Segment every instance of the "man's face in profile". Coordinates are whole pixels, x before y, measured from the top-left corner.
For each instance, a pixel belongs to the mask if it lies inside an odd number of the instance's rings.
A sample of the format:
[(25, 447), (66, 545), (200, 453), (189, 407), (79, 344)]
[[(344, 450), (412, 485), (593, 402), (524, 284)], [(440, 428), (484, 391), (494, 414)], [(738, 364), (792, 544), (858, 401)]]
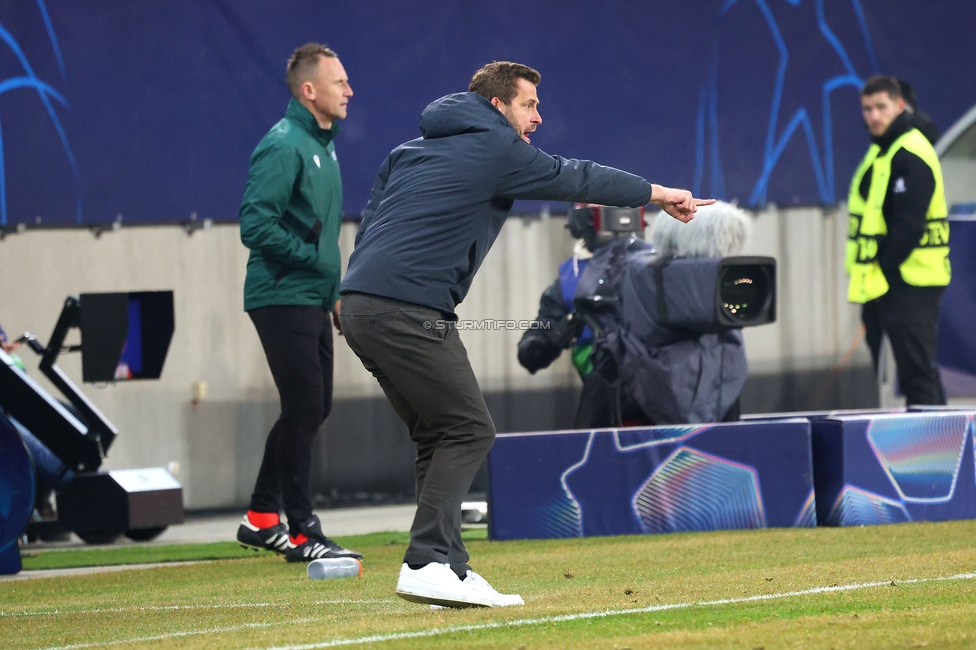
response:
[(506, 117), (524, 141), (530, 142), (529, 134), (535, 131), (542, 122), (541, 116), (538, 110), (539, 101), (535, 85), (524, 79), (520, 78), (517, 83), (518, 92), (510, 104), (506, 104), (495, 98), (491, 101)]
[(333, 57), (321, 56), (319, 60), (316, 75), (311, 79), (303, 84), (307, 106), (321, 125), (326, 124), (330, 126), (334, 121), (346, 118), (349, 99), (353, 94), (346, 72), (339, 59)]
[(872, 136), (878, 137), (884, 134), (898, 116), (904, 111), (905, 103), (903, 98), (894, 99), (885, 90), (874, 94), (861, 97), (862, 113), (866, 124)]

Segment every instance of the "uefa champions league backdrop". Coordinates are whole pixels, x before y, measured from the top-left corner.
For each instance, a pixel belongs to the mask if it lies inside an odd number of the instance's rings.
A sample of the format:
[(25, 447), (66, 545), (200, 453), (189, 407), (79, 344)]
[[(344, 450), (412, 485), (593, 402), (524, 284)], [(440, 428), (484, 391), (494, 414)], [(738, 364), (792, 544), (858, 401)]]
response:
[(540, 69), (543, 124), (533, 142), (547, 152), (592, 159), (636, 172), (652, 180), (751, 206), (829, 204), (845, 199), (849, 178), (868, 141), (859, 116), (858, 87), (871, 74), (885, 71), (913, 82), (923, 108), (944, 131), (976, 101), (976, 2), (965, 0), (670, 0), (545, 1), (393, 0), (326, 2), (307, 0), (192, 0), (144, 1), (2, 0), (0, 14), (0, 226), (93, 224), (123, 218), (125, 223), (174, 222), (191, 218), (236, 219), (251, 153), (261, 136), (282, 116), (289, 97), (283, 81), (284, 63), (294, 47), (310, 40), (325, 41), (340, 53), (355, 93), (337, 145), (344, 178), (346, 215), (357, 216), (366, 202), (375, 172), (391, 148), (418, 135), (419, 112), (442, 94), (464, 90), (474, 70), (490, 60), (512, 59)]

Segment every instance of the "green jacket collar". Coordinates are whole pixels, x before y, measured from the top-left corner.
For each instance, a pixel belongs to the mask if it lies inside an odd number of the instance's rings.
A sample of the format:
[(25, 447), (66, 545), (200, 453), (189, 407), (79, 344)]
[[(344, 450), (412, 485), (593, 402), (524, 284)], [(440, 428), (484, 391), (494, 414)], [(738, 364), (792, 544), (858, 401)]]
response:
[(308, 109), (295, 99), (293, 97), (289, 102), (286, 112), (286, 117), (295, 121), (305, 130), (318, 140), (326, 147), (335, 136), (340, 132), (340, 128), (337, 122), (333, 122), (331, 129), (322, 129), (318, 124), (315, 118)]

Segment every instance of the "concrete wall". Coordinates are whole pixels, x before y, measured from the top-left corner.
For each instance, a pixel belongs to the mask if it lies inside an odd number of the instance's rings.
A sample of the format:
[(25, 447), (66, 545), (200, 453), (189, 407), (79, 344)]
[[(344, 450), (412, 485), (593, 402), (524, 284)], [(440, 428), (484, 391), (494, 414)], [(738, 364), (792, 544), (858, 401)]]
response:
[[(105, 464), (108, 469), (178, 464), (188, 508), (226, 507), (246, 503), (259, 463), (265, 435), (278, 414), (277, 395), (254, 328), (242, 310), (242, 291), (247, 250), (240, 244), (236, 225), (217, 225), (190, 235), (179, 226), (123, 228), (96, 236), (88, 230), (29, 230), (0, 239), (0, 322), (12, 337), (28, 329), (46, 343), (66, 296), (89, 291), (175, 290), (176, 330), (161, 380), (100, 386), (83, 385), (83, 389), (121, 432)], [(746, 411), (860, 405), (865, 399), (864, 376), (870, 359), (859, 337), (858, 311), (846, 303), (842, 258), (847, 215), (841, 210), (799, 209), (758, 213), (747, 254), (772, 255), (779, 261), (778, 323), (744, 331), (752, 375), (742, 400)], [(315, 490), (323, 499), (411, 492), (412, 445), (372, 377), (340, 340), (336, 345), (335, 408), (316, 444)], [(537, 312), (539, 294), (554, 280), (556, 266), (570, 254), (571, 244), (560, 217), (510, 218), (458, 312), (463, 319), (532, 319)], [(519, 366), (514, 353), (521, 331), (463, 331), (461, 335), (500, 431), (565, 426), (571, 421), (578, 381), (565, 354), (550, 368), (532, 376)], [(58, 364), (80, 385), (80, 356), (64, 354)], [(339, 241), (345, 259), (351, 251), (357, 226), (345, 224)], [(207, 398), (194, 405), (190, 388), (199, 381), (207, 384)], [(20, 352), (31, 371), (38, 358), (24, 348)], [(848, 369), (835, 371), (843, 360)]]

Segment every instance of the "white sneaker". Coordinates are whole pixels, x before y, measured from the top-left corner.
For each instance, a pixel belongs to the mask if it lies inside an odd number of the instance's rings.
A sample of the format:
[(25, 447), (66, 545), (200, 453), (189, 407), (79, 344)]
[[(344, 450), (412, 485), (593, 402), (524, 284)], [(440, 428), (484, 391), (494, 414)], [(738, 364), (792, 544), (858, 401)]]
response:
[(467, 574), (462, 583), (467, 586), (473, 591), (489, 599), (492, 607), (503, 607), (520, 605), (524, 605), (524, 601), (519, 594), (501, 594), (490, 585), (485, 579), (475, 572), (468, 570)]
[(413, 602), (451, 607), (488, 607), (495, 606), (491, 598), (481, 591), (476, 590), (460, 580), (447, 564), (431, 563), (419, 569), (413, 570), (406, 564), (402, 565), (395, 593), (401, 598)]

